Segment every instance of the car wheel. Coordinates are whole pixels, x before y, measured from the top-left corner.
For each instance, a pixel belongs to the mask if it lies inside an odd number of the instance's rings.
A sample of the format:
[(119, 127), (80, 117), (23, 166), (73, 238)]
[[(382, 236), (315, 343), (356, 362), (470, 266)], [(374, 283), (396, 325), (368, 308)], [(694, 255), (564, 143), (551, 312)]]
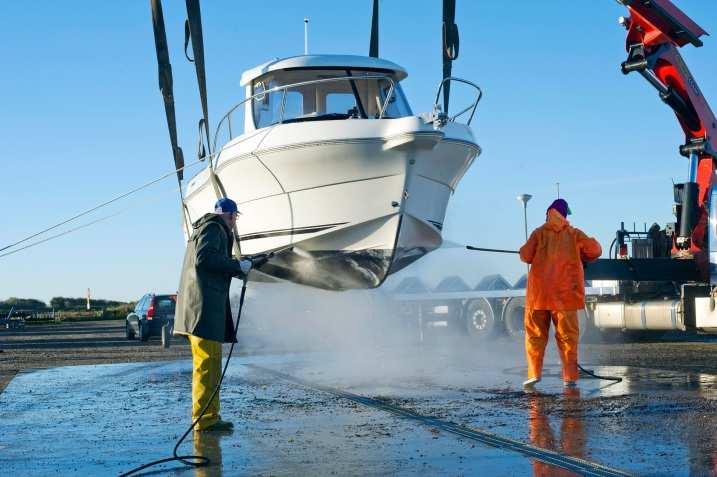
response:
[(525, 335), (524, 319), (525, 311), (525, 297), (512, 297), (506, 304), (503, 311), (503, 317), (506, 333), (512, 338), (516, 340), (522, 340)]
[(126, 321), (126, 339), (129, 340), (134, 340), (135, 338), (135, 334), (133, 329), (128, 321)]
[(141, 341), (148, 341), (149, 337), (149, 331), (148, 326), (144, 325), (143, 325), (142, 321), (139, 321), (139, 337)]
[(495, 315), (489, 302), (484, 297), (476, 300), (470, 300), (466, 305), (464, 318), (467, 332), (473, 338), (479, 341), (485, 340), (493, 336), (495, 329)]

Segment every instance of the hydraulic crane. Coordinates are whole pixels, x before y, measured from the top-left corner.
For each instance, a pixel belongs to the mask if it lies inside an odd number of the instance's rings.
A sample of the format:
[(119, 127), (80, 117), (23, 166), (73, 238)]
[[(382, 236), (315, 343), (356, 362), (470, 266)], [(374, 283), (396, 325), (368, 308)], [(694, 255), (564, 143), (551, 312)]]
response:
[[(610, 249), (610, 257), (586, 268), (586, 278), (619, 281), (620, 298), (598, 298), (592, 305), (596, 325), (600, 327), (617, 327), (625, 329), (680, 329), (717, 327), (717, 313), (714, 317), (714, 292), (717, 281), (717, 195), (713, 191), (717, 154), (717, 120), (678, 50), (689, 44), (699, 48), (704, 44), (700, 38), (707, 33), (669, 0), (617, 0), (629, 10), (629, 17), (621, 17), (619, 21), (627, 29), (626, 46), (628, 56), (621, 66), (623, 74), (639, 73), (658, 91), (660, 97), (674, 112), (685, 135), (685, 142), (679, 148), (679, 153), (688, 160), (687, 176), (685, 182), (674, 185), (676, 223), (661, 229), (656, 224), (648, 231), (625, 230), (624, 224), (618, 231)], [(628, 254), (628, 241), (632, 246), (632, 255)]]
[(707, 203), (713, 182), (716, 145), (716, 119), (677, 48), (690, 44), (700, 48), (703, 44), (699, 38), (707, 33), (667, 0), (620, 0), (627, 6), (632, 16), (619, 19), (628, 30), (626, 42), (628, 58), (622, 65), (622, 73), (638, 72), (657, 89), (662, 100), (673, 109), (686, 137), (685, 144), (679, 148), (680, 153), (689, 159), (689, 171), (686, 183), (678, 185), (679, 208), (677, 214), (678, 228), (675, 243), (676, 251), (688, 250), (695, 254), (700, 254), (705, 251), (705, 237), (707, 218)]
[[(642, 330), (671, 330), (717, 332), (717, 195), (715, 162), (717, 158), (717, 120), (678, 50), (690, 44), (696, 47), (703, 46), (701, 38), (707, 33), (669, 0), (617, 0), (628, 9), (629, 16), (619, 18), (627, 31), (626, 42), (627, 58), (621, 65), (623, 74), (641, 74), (658, 92), (660, 97), (674, 112), (685, 135), (685, 142), (679, 148), (679, 154), (687, 158), (688, 173), (685, 181), (674, 185), (674, 210), (676, 221), (662, 228), (656, 224), (643, 231), (619, 229), (610, 249), (609, 257), (585, 266), (587, 308), (578, 314), (582, 324), (592, 323), (597, 329)], [(509, 335), (522, 338), (524, 331), (526, 276), (512, 285), (500, 275), (488, 275), (472, 290), (466, 285), (455, 285), (457, 277), (448, 278), (432, 291), (428, 291), (416, 278), (406, 278), (394, 292), (393, 299), (400, 305), (398, 313), (413, 316), (417, 310), (421, 330), (424, 322), (464, 323), (470, 335), (479, 340), (489, 340), (502, 325)], [(518, 253), (510, 250), (490, 249), (467, 246), (471, 250), (502, 253)]]

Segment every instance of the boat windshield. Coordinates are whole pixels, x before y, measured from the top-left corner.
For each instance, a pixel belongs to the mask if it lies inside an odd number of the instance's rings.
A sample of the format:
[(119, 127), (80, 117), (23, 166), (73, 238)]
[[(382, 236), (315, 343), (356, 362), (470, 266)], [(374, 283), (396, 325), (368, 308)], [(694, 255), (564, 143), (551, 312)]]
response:
[[(379, 78), (361, 79), (363, 75), (377, 75), (378, 73), (362, 70), (328, 70), (304, 69), (273, 72), (256, 79), (252, 85), (254, 95), (273, 88), (314, 80), (355, 76), (354, 80), (340, 79), (287, 88), (255, 97), (252, 101), (253, 118), (256, 129), (279, 123), (358, 118), (378, 118), (392, 84), (388, 80)], [(382, 117), (388, 119), (409, 116), (413, 114), (397, 81)]]

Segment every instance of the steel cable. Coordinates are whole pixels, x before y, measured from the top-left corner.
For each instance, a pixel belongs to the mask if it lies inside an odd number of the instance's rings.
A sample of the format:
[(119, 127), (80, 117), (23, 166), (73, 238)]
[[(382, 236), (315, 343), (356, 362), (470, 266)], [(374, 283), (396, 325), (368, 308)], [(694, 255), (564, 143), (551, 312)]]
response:
[(103, 221), (121, 214), (123, 212), (117, 212), (117, 213), (108, 215), (97, 219), (93, 221), (62, 232), (51, 236), (46, 238), (29, 244), (11, 251), (0, 254), (0, 258), (2, 258), (19, 252), (28, 249), (46, 242), (63, 236), (84, 228), (88, 227), (97, 223)]
[[(118, 216), (130, 209), (133, 207), (127, 207), (117, 212), (100, 218), (54, 235), (31, 243), (22, 247), (0, 254), (0, 258), (2, 258), (36, 246), (61, 237), (103, 221)], [(178, 190), (177, 186), (167, 190), (172, 192)], [(150, 201), (146, 201), (143, 205), (146, 205)], [(150, 202), (155, 202), (159, 199), (156, 199)]]
[(0, 248), (0, 252), (7, 250), (43, 234), (55, 229), (109, 205), (143, 190), (165, 179), (174, 175), (179, 171), (189, 168), (203, 162), (203, 160), (198, 160), (180, 168), (176, 169), (137, 187), (83, 211), (71, 217), (25, 237), (13, 243), (4, 246)]

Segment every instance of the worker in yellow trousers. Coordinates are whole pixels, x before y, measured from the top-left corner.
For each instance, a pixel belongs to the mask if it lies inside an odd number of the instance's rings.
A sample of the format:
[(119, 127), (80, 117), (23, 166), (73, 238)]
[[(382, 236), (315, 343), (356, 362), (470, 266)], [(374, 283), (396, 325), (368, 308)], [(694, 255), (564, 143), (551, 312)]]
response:
[(523, 384), (525, 388), (532, 389), (541, 379), (544, 355), (551, 321), (555, 327), (555, 338), (562, 364), (562, 378), (566, 386), (575, 386), (578, 378), (577, 366), (579, 330), (577, 312), (585, 307), (583, 263), (593, 261), (601, 255), (602, 251), (598, 242), (570, 224), (565, 217), (571, 213), (566, 200), (556, 199), (547, 210), (545, 224), (535, 230), (520, 251), (521, 260), (531, 265), (528, 275), (525, 320), (525, 343), (528, 366), (528, 378)]
[(239, 260), (232, 258), (233, 231), (239, 212), (235, 202), (227, 198), (217, 200), (214, 213), (208, 213), (194, 223), (192, 236), (187, 244), (178, 293), (174, 324), (174, 334), (187, 336), (190, 341), (193, 361), (192, 390), (192, 415), (195, 431), (232, 431), (233, 423), (221, 419), (219, 412), (219, 392), (210, 400), (220, 380), (222, 363), (222, 343), (235, 341), (234, 327), (229, 300), (229, 293), (232, 276), (245, 279), (252, 267), (252, 261), (247, 259)]
[(222, 361), (221, 342), (188, 335), (191, 347), (193, 367), (192, 384), (193, 401), (192, 406), (192, 413), (193, 419), (198, 419), (202, 411), (206, 406), (206, 411), (201, 417), (195, 428), (199, 430), (208, 428), (220, 421), (220, 401), (216, 395), (210, 404), (209, 399), (220, 380)]

